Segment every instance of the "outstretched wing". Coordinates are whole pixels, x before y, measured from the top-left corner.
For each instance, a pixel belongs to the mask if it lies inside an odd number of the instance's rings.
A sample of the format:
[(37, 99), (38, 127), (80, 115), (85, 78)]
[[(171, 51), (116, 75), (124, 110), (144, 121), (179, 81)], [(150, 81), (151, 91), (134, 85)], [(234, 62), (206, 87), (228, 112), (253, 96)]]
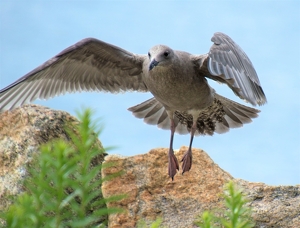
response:
[(93, 91), (101, 91), (118, 92), (130, 90), (139, 91), (148, 91), (142, 79), (142, 66), (145, 56), (141, 55), (135, 55), (120, 48), (96, 39), (91, 38), (87, 38), (67, 48), (60, 53), (18, 80), (0, 91), (0, 112), (5, 110), (12, 109), (25, 103), (29, 103), (38, 98), (45, 99), (68, 92)]
[(234, 92), (238, 96), (243, 99), (249, 102), (253, 105), (261, 105), (265, 104), (267, 100), (260, 83), (259, 79), (255, 70), (250, 60), (246, 54), (230, 37), (225, 34), (219, 32), (215, 33), (211, 40), (214, 43), (211, 48), (208, 54), (196, 57), (195, 59), (201, 70), (205, 72), (205, 76), (209, 78), (222, 83), (226, 83)]

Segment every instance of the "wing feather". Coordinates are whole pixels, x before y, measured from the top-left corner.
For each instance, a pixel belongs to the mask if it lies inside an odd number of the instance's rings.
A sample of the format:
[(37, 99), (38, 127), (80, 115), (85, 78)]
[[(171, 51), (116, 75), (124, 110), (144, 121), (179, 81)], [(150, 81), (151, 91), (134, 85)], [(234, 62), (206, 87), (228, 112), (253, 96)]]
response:
[(230, 37), (225, 34), (218, 32), (211, 39), (214, 43), (210, 49), (209, 53), (205, 55), (193, 56), (195, 63), (199, 66), (201, 74), (211, 79), (227, 84), (233, 91), (236, 95), (254, 105), (261, 105), (266, 104), (267, 100), (254, 67), (247, 55)]
[(28, 103), (38, 98), (42, 99), (46, 99), (69, 92), (92, 91), (98, 91), (119, 92), (131, 90), (144, 92), (149, 91), (142, 80), (142, 68), (143, 62), (146, 56), (133, 54), (115, 46), (93, 38), (87, 38), (69, 47), (61, 52), (57, 55), (27, 74), (18, 80), (0, 91), (0, 112), (8, 109), (12, 109), (25, 103)]

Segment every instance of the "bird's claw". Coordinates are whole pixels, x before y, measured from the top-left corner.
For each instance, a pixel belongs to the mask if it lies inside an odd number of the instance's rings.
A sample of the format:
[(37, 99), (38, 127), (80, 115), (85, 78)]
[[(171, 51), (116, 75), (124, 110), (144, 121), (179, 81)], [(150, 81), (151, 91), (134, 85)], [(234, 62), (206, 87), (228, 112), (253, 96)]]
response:
[(192, 151), (191, 153), (190, 148), (184, 155), (181, 161), (182, 163), (183, 161), (182, 168), (182, 175), (185, 172), (190, 170), (192, 165)]
[(169, 176), (174, 180), (174, 176), (175, 176), (177, 172), (176, 170), (179, 170), (179, 164), (177, 159), (175, 155), (174, 154), (173, 150), (170, 150), (169, 152), (168, 161), (169, 159), (168, 172)]

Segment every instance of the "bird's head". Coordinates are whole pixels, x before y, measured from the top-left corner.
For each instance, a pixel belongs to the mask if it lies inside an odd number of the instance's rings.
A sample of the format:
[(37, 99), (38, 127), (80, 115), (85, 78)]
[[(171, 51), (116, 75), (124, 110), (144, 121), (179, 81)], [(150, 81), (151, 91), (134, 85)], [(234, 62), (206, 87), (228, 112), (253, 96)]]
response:
[(156, 45), (149, 50), (148, 54), (149, 62), (150, 62), (149, 67), (149, 71), (153, 70), (156, 66), (166, 66), (171, 64), (174, 57), (174, 51), (170, 48), (164, 45)]

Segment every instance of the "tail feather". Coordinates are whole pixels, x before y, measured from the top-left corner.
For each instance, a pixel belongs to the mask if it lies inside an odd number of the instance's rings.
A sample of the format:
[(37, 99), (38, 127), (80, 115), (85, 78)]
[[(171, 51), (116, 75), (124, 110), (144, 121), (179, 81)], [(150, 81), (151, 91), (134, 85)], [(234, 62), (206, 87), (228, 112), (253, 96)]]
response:
[(231, 128), (241, 127), (243, 124), (243, 123), (230, 109), (230, 108), (224, 105), (223, 106), (223, 110), (225, 111), (226, 115), (223, 117), (226, 118), (227, 122)]
[[(197, 130), (195, 135), (213, 135), (214, 132), (221, 134), (227, 132), (231, 128), (235, 128), (242, 127), (244, 124), (252, 122), (252, 118), (256, 118), (260, 111), (256, 109), (242, 105), (217, 94), (215, 94), (215, 98), (212, 105), (200, 111), (197, 122)], [(128, 110), (132, 112), (135, 117), (143, 119), (147, 124), (156, 125), (160, 128), (165, 129), (170, 129), (171, 121), (163, 105), (154, 98), (152, 98), (140, 104), (130, 108)], [(190, 132), (193, 122), (192, 116), (186, 112), (175, 111), (174, 118), (177, 133), (182, 134), (187, 134)]]
[[(169, 130), (171, 125), (171, 121), (163, 105), (158, 101), (154, 98), (152, 98), (142, 103), (135, 106), (129, 108), (128, 110), (132, 112), (135, 117), (139, 118), (144, 119), (144, 122), (151, 125), (156, 125), (160, 128), (163, 129), (167, 129)], [(187, 127), (178, 120), (176, 116), (175, 115), (174, 120), (176, 128), (176, 132), (180, 134), (187, 134), (189, 133)]]
[(230, 128), (236, 128), (244, 126), (242, 125), (244, 124), (252, 122), (252, 118), (256, 118), (258, 116), (259, 110), (249, 107), (243, 105), (228, 99), (224, 97), (217, 94), (215, 94), (215, 99), (219, 101), (222, 105), (224, 112), (225, 110), (225, 115), (223, 116), (222, 121), (217, 122), (216, 125), (216, 132), (219, 133), (224, 133), (230, 130), (228, 129)]
[(152, 98), (142, 103), (135, 106), (129, 108), (128, 110), (132, 112), (135, 117), (139, 118), (144, 119), (144, 122), (151, 125), (159, 125), (157, 126), (163, 129), (170, 129), (170, 124), (171, 122), (163, 105), (154, 98)]

